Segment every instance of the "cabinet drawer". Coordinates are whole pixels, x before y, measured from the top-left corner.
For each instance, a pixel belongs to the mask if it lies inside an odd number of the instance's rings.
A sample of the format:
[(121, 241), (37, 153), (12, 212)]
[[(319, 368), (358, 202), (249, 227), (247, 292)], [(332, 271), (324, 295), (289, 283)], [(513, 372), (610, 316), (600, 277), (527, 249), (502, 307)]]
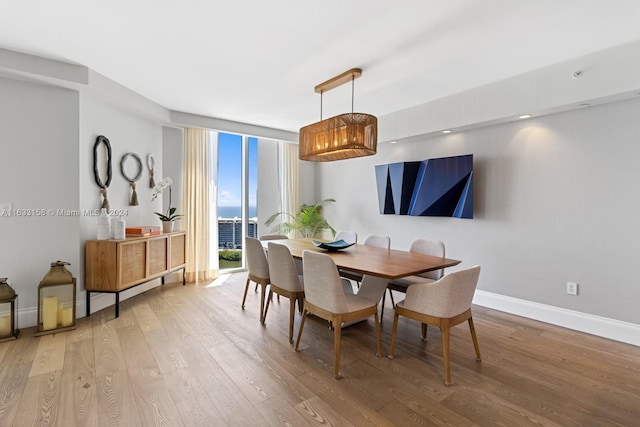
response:
[(145, 279), (146, 275), (146, 271), (147, 241), (136, 241), (134, 242), (128, 242), (118, 245), (118, 260), (120, 276), (119, 278), (118, 289), (123, 289), (137, 282)]

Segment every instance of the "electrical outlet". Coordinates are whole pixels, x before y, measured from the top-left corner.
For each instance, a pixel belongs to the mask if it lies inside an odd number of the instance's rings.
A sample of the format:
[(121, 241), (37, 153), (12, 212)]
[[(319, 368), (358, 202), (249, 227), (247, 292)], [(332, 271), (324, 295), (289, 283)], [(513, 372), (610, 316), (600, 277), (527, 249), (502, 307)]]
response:
[(574, 282), (567, 282), (566, 292), (570, 295), (578, 295), (578, 283)]

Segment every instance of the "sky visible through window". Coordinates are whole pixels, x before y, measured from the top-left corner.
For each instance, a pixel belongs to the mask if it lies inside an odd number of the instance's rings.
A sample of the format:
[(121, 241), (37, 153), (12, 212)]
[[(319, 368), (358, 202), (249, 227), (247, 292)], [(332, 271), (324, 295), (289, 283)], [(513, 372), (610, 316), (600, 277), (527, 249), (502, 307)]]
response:
[[(241, 216), (242, 194), (242, 136), (224, 133), (218, 133), (218, 217), (232, 218)], [(249, 149), (248, 163), (249, 169), (249, 217), (256, 217), (257, 174), (258, 156), (257, 138), (248, 137)]]

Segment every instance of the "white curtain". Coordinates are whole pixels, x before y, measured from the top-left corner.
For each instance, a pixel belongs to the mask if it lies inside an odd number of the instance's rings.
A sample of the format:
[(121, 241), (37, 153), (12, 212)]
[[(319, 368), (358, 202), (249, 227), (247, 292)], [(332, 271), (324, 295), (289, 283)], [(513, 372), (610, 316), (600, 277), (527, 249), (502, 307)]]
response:
[[(296, 215), (300, 207), (299, 180), (299, 145), (290, 143), (279, 142), (278, 152), (279, 168), (279, 175), (280, 211), (288, 213), (292, 215)], [(300, 237), (295, 231), (288, 235), (293, 238)]]
[(186, 128), (185, 133), (185, 157), (183, 186), (183, 209), (184, 215), (183, 222), (187, 235), (186, 266), (186, 281), (192, 282), (216, 279), (219, 274), (219, 269), (217, 249), (217, 198), (216, 191), (217, 163), (213, 156), (217, 156), (217, 138), (212, 137), (212, 132), (202, 129)]

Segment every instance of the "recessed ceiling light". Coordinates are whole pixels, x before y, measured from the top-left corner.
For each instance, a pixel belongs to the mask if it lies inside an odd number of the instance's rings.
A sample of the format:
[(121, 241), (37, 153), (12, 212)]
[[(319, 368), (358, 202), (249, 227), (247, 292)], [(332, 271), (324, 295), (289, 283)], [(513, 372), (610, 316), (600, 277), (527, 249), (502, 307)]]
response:
[(518, 117), (521, 119), (526, 119), (531, 117), (531, 115), (529, 114), (525, 114)]
[(398, 142), (394, 140), (395, 141), (391, 141), (388, 143), (392, 144), (396, 144)]
[(578, 107), (582, 108), (583, 107), (587, 107), (591, 105), (592, 104), (586, 103), (581, 103), (583, 104), (579, 104)]
[(447, 134), (452, 133), (452, 130), (443, 130), (442, 132), (443, 134)]

